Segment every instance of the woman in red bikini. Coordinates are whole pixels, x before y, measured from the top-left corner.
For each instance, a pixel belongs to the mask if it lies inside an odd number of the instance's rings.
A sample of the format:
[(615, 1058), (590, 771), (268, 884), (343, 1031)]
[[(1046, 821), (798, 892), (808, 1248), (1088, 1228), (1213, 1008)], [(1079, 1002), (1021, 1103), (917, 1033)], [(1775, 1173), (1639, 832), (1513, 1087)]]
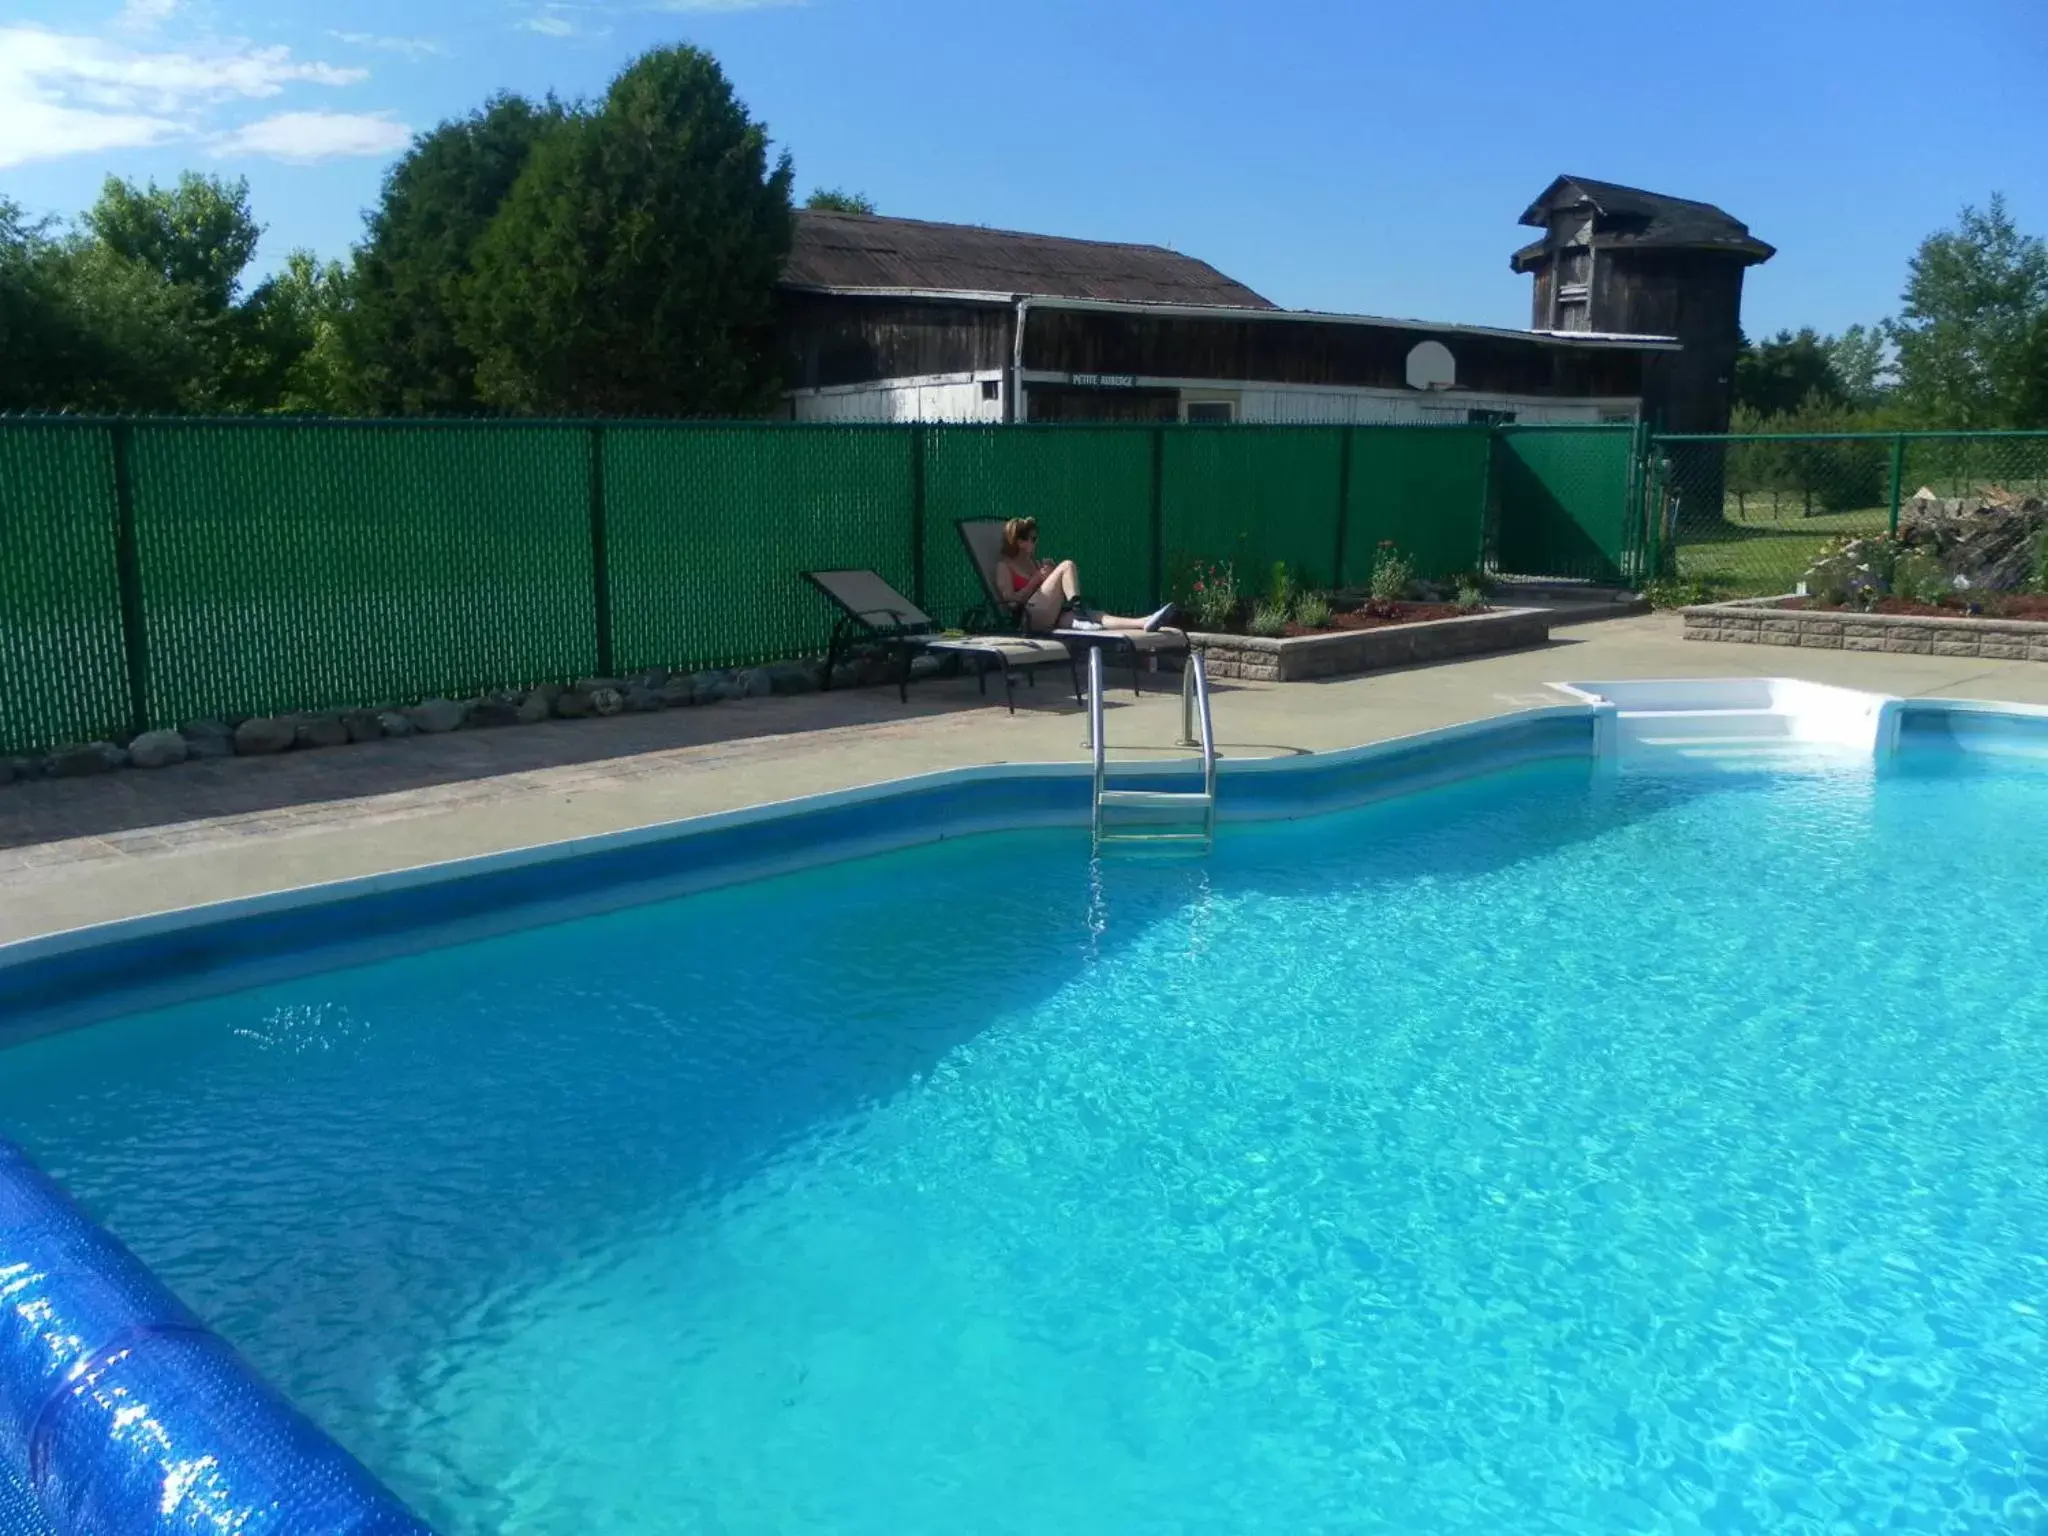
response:
[(1155, 631), (1172, 615), (1174, 605), (1168, 604), (1144, 619), (1091, 612), (1081, 607), (1079, 574), (1073, 560), (1043, 561), (1037, 557), (1037, 526), (1035, 518), (1011, 519), (1005, 523), (1002, 552), (996, 578), (1010, 605), (1022, 611), (1028, 629), (1044, 631), (1060, 628)]

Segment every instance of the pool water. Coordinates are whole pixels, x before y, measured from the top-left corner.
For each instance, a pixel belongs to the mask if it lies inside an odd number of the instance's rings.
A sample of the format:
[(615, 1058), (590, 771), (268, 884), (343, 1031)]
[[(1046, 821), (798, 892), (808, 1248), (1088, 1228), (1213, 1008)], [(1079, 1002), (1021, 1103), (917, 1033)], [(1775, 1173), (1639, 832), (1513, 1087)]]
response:
[(1091, 868), (1081, 836), (978, 838), (270, 987), (42, 1039), (0, 1054), (0, 1122), (295, 1399), (449, 1536), (538, 1533), (2048, 1531), (2048, 774), (2022, 767), (1617, 781), (1561, 765), (1517, 771), (1356, 813), (1226, 834), (1207, 862)]

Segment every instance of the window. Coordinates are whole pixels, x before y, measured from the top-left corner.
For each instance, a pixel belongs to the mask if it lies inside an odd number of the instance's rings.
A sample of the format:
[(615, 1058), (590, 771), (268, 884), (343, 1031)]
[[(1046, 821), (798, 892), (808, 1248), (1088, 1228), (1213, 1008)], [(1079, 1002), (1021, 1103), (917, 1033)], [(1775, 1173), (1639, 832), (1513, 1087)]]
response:
[(1189, 401), (1185, 408), (1185, 420), (1190, 423), (1230, 423), (1234, 421), (1234, 403), (1227, 400)]
[(1000, 382), (996, 380), (983, 380), (981, 384), (981, 399), (985, 402), (994, 402), (1000, 399)]

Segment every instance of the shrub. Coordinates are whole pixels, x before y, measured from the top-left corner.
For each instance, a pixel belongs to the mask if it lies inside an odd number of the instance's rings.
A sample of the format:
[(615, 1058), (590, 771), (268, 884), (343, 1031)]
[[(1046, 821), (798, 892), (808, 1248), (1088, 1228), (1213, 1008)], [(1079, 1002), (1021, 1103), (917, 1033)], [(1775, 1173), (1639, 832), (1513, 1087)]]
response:
[(1953, 585), (1941, 561), (1925, 551), (1907, 551), (1898, 558), (1893, 568), (1891, 590), (1893, 594), (1911, 602), (1934, 604), (1953, 590)]
[(1277, 561), (1271, 566), (1266, 601), (1284, 611), (1290, 610), (1301, 588), (1300, 582), (1284, 561)]
[(1370, 598), (1374, 604), (1390, 604), (1400, 600), (1407, 592), (1413, 577), (1412, 562), (1399, 551), (1393, 540), (1381, 540), (1377, 550), (1369, 583)]
[(1193, 561), (1186, 568), (1176, 598), (1193, 622), (1193, 627), (1201, 631), (1220, 632), (1227, 630), (1236, 619), (1240, 599), (1234, 567), (1230, 561), (1211, 562)]
[(1247, 625), (1250, 634), (1265, 637), (1278, 637), (1284, 634), (1289, 622), (1288, 608), (1268, 600), (1261, 600), (1254, 607)]
[(1474, 611), (1485, 607), (1487, 594), (1477, 587), (1469, 583), (1461, 582), (1458, 587), (1455, 598), (1455, 606), (1462, 610)]
[(1295, 623), (1307, 629), (1321, 629), (1329, 623), (1332, 611), (1330, 602), (1324, 594), (1313, 592), (1303, 592), (1295, 598), (1292, 611)]

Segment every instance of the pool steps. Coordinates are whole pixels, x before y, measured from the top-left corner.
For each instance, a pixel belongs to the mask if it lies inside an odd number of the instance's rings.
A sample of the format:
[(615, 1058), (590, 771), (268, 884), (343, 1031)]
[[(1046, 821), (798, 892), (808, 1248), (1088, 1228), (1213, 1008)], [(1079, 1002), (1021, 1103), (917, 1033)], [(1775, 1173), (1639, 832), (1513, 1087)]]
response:
[(1900, 700), (1887, 696), (1793, 679), (1655, 679), (1559, 684), (1560, 690), (1604, 709), (1600, 757), (1619, 767), (1665, 767), (1687, 765), (1741, 769), (1856, 758), (1871, 760), (1890, 755), (1896, 748)]

